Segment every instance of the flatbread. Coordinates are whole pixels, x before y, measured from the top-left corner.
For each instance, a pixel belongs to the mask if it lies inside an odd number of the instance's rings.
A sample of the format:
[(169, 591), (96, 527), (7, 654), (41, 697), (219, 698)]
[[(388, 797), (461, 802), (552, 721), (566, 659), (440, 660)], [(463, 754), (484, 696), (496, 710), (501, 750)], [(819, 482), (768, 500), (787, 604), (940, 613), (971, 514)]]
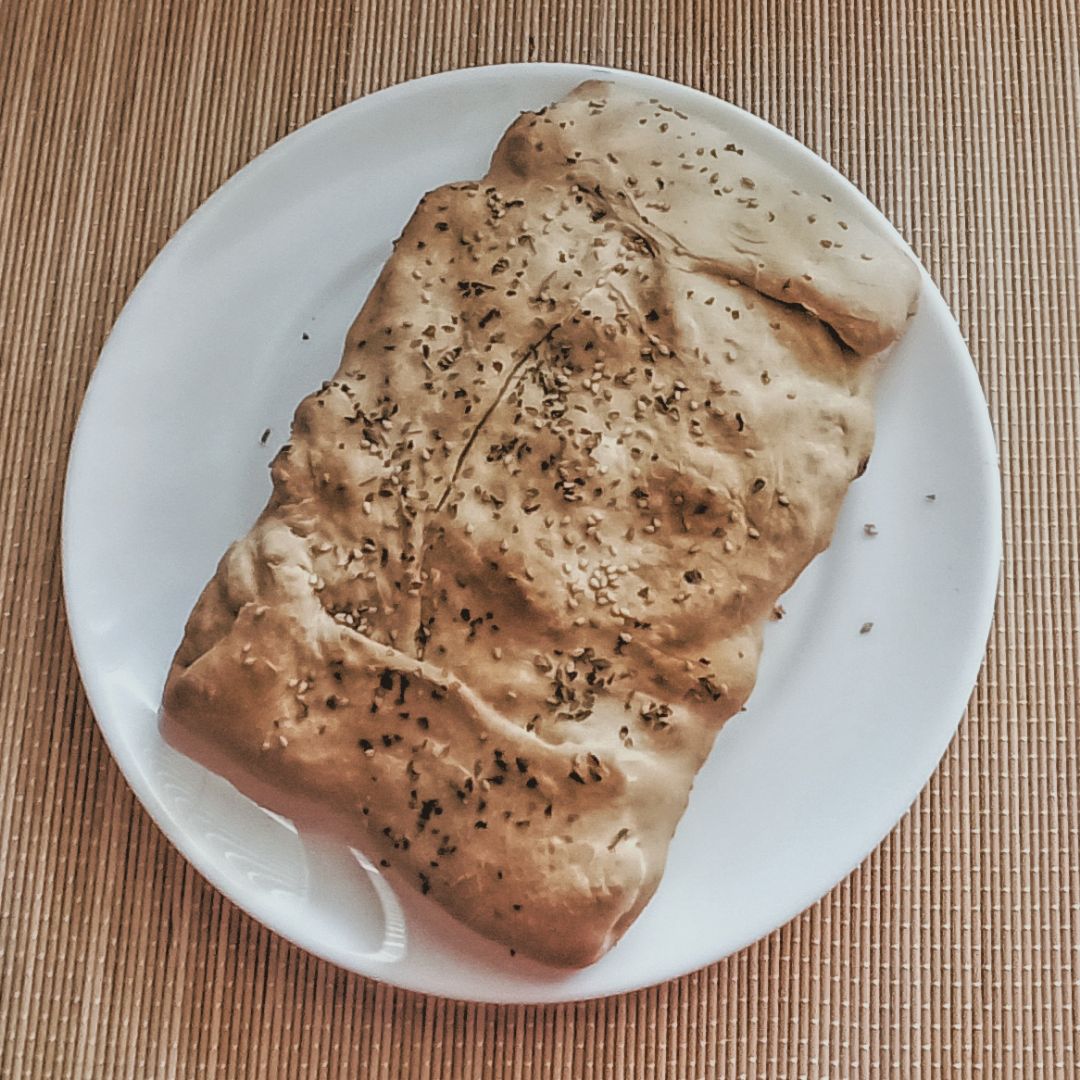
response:
[(592, 963), (618, 940), (654, 892), (695, 776), (723, 723), (741, 708), (753, 687), (764, 623), (781, 593), (829, 542), (844, 493), (871, 455), (876, 358), (902, 335), (919, 293), (918, 269), (890, 238), (839, 215), (828, 191), (805, 190), (720, 130), (622, 86), (587, 81), (560, 103), (511, 125), (482, 181), (447, 185), (423, 198), (351, 330), (337, 374), (298, 406), (290, 440), (273, 461), (273, 496), (251, 531), (229, 548), (191, 615), (164, 692), (165, 721), (215, 747), (239, 773), (323, 806), (384, 865), (480, 932), (552, 964)]

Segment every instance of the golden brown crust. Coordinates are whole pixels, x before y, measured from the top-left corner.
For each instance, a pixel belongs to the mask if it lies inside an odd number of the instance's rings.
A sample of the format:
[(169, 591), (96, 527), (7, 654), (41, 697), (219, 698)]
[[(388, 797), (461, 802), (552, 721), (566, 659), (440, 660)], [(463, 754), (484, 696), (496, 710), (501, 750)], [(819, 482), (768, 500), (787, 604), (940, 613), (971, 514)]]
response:
[(250, 534), (230, 547), (192, 614), (165, 691), (166, 718), (215, 744), (260, 780), (309, 794), (352, 822), (381, 859), (479, 931), (554, 964), (588, 964), (610, 947), (653, 894), (694, 777), (723, 722), (741, 707), (753, 686), (764, 616), (811, 558), (828, 544), (844, 492), (871, 452), (873, 355), (895, 342), (916, 299), (918, 272), (900, 250), (857, 224), (828, 220), (827, 201), (805, 222), (787, 181), (710, 127), (607, 84), (588, 83), (542, 114), (525, 114), (506, 133), (483, 181), (440, 188), (422, 201), (349, 334), (338, 374), (297, 408), (292, 439), (273, 463), (274, 495)]

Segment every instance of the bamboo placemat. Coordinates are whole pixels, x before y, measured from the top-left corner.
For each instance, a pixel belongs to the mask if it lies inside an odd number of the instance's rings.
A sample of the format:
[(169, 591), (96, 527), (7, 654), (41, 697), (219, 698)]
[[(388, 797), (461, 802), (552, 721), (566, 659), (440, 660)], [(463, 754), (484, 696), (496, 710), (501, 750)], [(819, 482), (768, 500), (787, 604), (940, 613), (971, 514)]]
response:
[[(1080, 756), (1075, 687), (1079, 646), (1078, 402), (1080, 372), (1079, 22), (1073, 1), (675, 0), (666, 3), (499, 0), (363, 2), (11, 0), (0, 4), (0, 890), (0, 1077), (680, 1077), (1077, 1076), (1080, 1068)], [(198, 204), (243, 163), (290, 130), (348, 100), (394, 82), (450, 67), (522, 59), (579, 60), (629, 67), (689, 83), (751, 109), (810, 145), (867, 191), (915, 246), (956, 313), (976, 360), (1002, 449), (1006, 566), (987, 662), (959, 734), (917, 805), (868, 861), (813, 909), (741, 954), (669, 985), (617, 998), (561, 1007), (483, 1007), (423, 998), (348, 975), (287, 945), (224, 901), (177, 856), (133, 799), (92, 722), (73, 662), (62, 608), (58, 545), (63, 469), (80, 400), (106, 333), (151, 257)]]

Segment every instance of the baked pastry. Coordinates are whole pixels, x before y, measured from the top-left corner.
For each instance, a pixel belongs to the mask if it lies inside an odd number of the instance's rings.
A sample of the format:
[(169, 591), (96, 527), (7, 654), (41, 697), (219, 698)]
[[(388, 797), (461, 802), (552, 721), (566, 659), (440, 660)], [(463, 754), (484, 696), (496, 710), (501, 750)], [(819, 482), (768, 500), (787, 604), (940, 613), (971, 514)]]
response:
[(351, 330), (337, 374), (298, 406), (290, 441), (274, 459), (272, 498), (249, 533), (230, 547), (192, 612), (165, 687), (164, 719), (220, 750), (231, 771), (320, 804), (381, 862), (480, 932), (552, 964), (592, 963), (620, 937), (654, 892), (694, 778), (722, 724), (743, 706), (754, 683), (764, 623), (779, 596), (829, 542), (844, 493), (871, 454), (874, 361), (902, 335), (919, 290), (918, 270), (897, 244), (857, 221), (842, 221), (827, 191), (805, 190), (717, 128), (622, 86), (589, 81), (549, 109), (519, 117), (503, 138), (482, 181), (446, 185), (423, 198)]

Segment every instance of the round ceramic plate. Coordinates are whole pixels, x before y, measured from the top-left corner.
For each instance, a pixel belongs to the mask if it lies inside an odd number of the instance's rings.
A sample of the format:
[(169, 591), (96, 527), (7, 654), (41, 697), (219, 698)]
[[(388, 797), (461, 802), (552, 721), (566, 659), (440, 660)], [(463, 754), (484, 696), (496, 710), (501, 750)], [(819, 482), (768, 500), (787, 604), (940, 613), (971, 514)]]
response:
[(461, 998), (522, 1002), (566, 1000), (626, 991), (685, 973), (729, 954), (789, 920), (849, 873), (895, 824), (929, 778), (957, 725), (979, 669), (994, 604), (1000, 533), (996, 453), (984, 400), (965, 345), (939, 293), (925, 274), (920, 309), (879, 388), (877, 445), (869, 470), (849, 491), (833, 543), (784, 599), (787, 617), (770, 626), (756, 690), (747, 711), (728, 723), (698, 779), (656, 896), (618, 946), (588, 970), (547, 969), (482, 940), (411, 891), (397, 892), (359, 852), (299, 832), (163, 742), (157, 721), (162, 686), (189, 611), (228, 543), (248, 529), (270, 493), (268, 461), (286, 437), (295, 404), (335, 370), (347, 328), (421, 194), (443, 182), (481, 176), (498, 137), (519, 112), (556, 100), (584, 78), (600, 76), (625, 82), (690, 114), (711, 117), (809, 187), (829, 185), (846, 213), (890, 228), (867, 200), (812, 153), (772, 127), (736, 108), (693, 90), (639, 75), (565, 65), (521, 65), (456, 71), (399, 86), (347, 105), (292, 134), (244, 168), (199, 209), (153, 263), (117, 321), (87, 393), (70, 460), (64, 512), (63, 560), (71, 632), (88, 697), (110, 748), (139, 799), (178, 849), (227, 897), (283, 936), (345, 968), (413, 989)]

